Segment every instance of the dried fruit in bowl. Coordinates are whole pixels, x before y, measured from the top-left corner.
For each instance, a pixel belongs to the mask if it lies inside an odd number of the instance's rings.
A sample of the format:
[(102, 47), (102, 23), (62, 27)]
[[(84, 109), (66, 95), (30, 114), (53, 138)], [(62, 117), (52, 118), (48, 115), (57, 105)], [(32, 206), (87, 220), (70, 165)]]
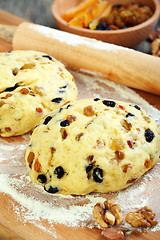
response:
[(75, 17), (75, 15), (82, 11), (91, 6), (99, 0), (87, 0), (82, 2), (79, 4), (79, 5), (70, 9), (62, 15), (62, 17), (64, 20), (69, 21), (73, 18)]
[(106, 8), (108, 4), (108, 1), (104, 0), (98, 0), (96, 3), (82, 11), (75, 15), (75, 16), (70, 22), (69, 20), (69, 25), (76, 26), (84, 28), (87, 28), (89, 24), (90, 23), (95, 19), (99, 18), (102, 14)]

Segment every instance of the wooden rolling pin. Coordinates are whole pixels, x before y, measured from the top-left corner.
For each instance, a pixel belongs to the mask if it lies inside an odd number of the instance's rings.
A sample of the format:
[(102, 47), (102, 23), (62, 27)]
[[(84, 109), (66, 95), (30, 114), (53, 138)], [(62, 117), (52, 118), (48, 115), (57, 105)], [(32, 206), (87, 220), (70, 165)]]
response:
[(26, 22), (20, 24), (17, 28), (14, 27), (9, 29), (10, 35), (10, 41), (12, 38), (13, 50), (36, 50), (44, 52), (51, 55), (65, 64), (68, 68), (78, 70), (86, 70), (90, 72), (99, 73), (104, 77), (115, 82), (137, 89), (160, 95), (160, 58), (148, 55), (137, 51), (122, 47), (106, 43), (93, 39), (81, 37), (80, 36), (43, 26)]

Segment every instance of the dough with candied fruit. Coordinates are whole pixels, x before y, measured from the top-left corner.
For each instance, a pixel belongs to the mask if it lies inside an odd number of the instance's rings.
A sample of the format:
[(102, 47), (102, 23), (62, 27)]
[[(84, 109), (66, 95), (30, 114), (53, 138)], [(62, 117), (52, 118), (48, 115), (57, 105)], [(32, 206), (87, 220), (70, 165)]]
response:
[(156, 164), (160, 155), (160, 132), (156, 123), (143, 109), (136, 105), (112, 100), (95, 98), (97, 99), (87, 99), (70, 102), (62, 107), (56, 112), (48, 115), (38, 127), (34, 131), (31, 137), (29, 145), (26, 152), (26, 163), (32, 181), (41, 184), (48, 193), (74, 194), (81, 195), (87, 194), (91, 192), (99, 192), (104, 193), (117, 191), (125, 188), (137, 181), (142, 175)]
[(12, 52), (0, 53), (0, 136), (7, 137), (19, 135), (26, 133), (35, 128), (43, 117), (53, 110), (57, 109), (67, 101), (76, 99), (77, 95), (77, 89), (73, 77), (66, 69), (63, 64), (52, 57), (40, 52), (34, 51), (10, 51)]

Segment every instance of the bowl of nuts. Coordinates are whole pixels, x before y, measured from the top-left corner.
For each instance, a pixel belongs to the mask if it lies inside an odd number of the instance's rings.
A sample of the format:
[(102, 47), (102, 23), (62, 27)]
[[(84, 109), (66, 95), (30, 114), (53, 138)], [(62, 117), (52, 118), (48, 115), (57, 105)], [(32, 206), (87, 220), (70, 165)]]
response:
[(133, 48), (148, 37), (149, 35), (154, 29), (159, 18), (159, 14), (160, 8), (159, 0), (66, 0), (54, 0), (52, 7), (52, 13), (56, 24), (59, 29), (68, 32), (82, 36), (92, 38), (106, 42), (111, 43), (122, 46)]

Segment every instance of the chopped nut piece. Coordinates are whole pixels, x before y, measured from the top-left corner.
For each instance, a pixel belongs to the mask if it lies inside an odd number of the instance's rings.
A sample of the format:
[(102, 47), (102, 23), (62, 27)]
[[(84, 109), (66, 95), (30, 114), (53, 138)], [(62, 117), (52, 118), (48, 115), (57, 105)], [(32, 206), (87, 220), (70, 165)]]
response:
[(29, 91), (28, 88), (22, 88), (20, 91), (21, 94), (26, 95), (30, 92)]
[(57, 150), (53, 147), (49, 148), (51, 149), (51, 154), (55, 154), (53, 153)]
[(116, 151), (123, 150), (125, 145), (123, 141), (120, 139), (113, 139), (111, 145), (111, 149)]
[(68, 135), (66, 130), (63, 128), (60, 129), (61, 135), (63, 140), (67, 138)]
[(35, 64), (33, 63), (27, 63), (23, 65), (20, 69), (21, 70), (27, 69), (31, 69), (35, 67)]
[(12, 71), (12, 73), (15, 77), (18, 73), (19, 69), (18, 68), (14, 68)]
[(155, 219), (154, 221), (155, 214), (151, 209), (147, 207), (144, 207), (136, 211), (128, 213), (126, 216), (125, 220), (134, 227), (136, 228), (137, 227), (151, 227), (155, 225), (157, 225), (158, 222)]
[(127, 130), (125, 131), (130, 131), (132, 127), (132, 124), (127, 121), (128, 120), (123, 120), (122, 122), (122, 126)]
[(147, 159), (144, 164), (145, 167), (147, 168), (151, 168), (152, 166), (152, 161), (148, 159)]
[(0, 107), (1, 107), (6, 103), (4, 101), (0, 101)]
[(94, 115), (95, 115), (95, 113), (92, 107), (93, 106), (88, 106), (84, 108), (83, 113), (85, 116), (90, 117)]
[(103, 140), (99, 139), (96, 141), (96, 146), (93, 147), (96, 148), (103, 148), (105, 146), (105, 142)]
[(134, 182), (138, 179), (136, 178), (131, 178), (133, 179), (129, 179), (127, 182), (127, 184), (135, 183)]
[(111, 212), (107, 211), (104, 216), (105, 218), (105, 222), (109, 223), (110, 225), (114, 225), (115, 223), (115, 217)]
[(124, 235), (123, 231), (117, 229), (111, 228), (107, 228), (101, 232), (101, 235), (107, 240), (124, 240)]
[(80, 141), (80, 139), (84, 134), (85, 133), (82, 133), (78, 134), (75, 138), (76, 141)]
[(103, 205), (103, 203), (97, 203), (94, 207), (93, 212), (93, 216), (96, 220), (97, 224), (99, 224), (101, 227), (106, 228), (108, 227), (108, 225), (104, 220), (104, 210), (105, 212)]
[(7, 93), (5, 97), (1, 97), (1, 99), (6, 99), (12, 96), (12, 94), (11, 93)]
[(28, 155), (27, 160), (29, 164), (30, 169), (32, 166), (33, 161), (35, 157), (35, 154), (32, 152), (31, 151)]
[(6, 132), (10, 132), (11, 130), (11, 128), (9, 127), (7, 127), (5, 128)]
[(93, 162), (92, 161), (94, 157), (94, 155), (90, 155), (85, 159), (89, 162)]
[(122, 223), (123, 219), (123, 217), (121, 213), (120, 214), (121, 209), (119, 205), (115, 204), (113, 200), (107, 200), (103, 203), (97, 203), (94, 207), (93, 212), (93, 216), (96, 220), (97, 224), (101, 225), (100, 226), (105, 228), (109, 226), (110, 225), (120, 225)]
[(130, 169), (132, 169), (132, 165), (130, 164), (126, 164), (121, 168), (123, 168), (123, 172), (126, 173), (128, 173), (126, 172)]
[(76, 116), (70, 115), (68, 115), (66, 119), (71, 123), (76, 120)]
[(36, 172), (40, 172), (41, 165), (38, 160), (37, 158), (34, 164), (34, 169)]
[(115, 151), (116, 158), (119, 160), (120, 160), (124, 159), (124, 155), (125, 156), (123, 152), (121, 151)]

